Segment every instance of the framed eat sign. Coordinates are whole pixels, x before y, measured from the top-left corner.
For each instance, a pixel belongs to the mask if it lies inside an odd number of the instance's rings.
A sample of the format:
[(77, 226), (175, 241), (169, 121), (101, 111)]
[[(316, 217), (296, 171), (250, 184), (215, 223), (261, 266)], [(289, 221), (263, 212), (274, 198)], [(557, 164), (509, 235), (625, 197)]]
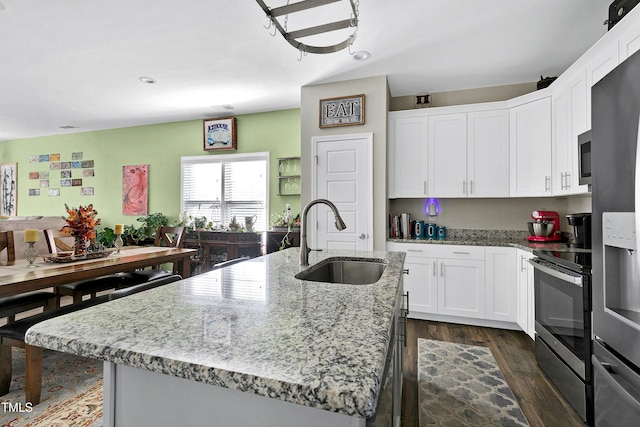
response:
[(323, 128), (354, 125), (362, 125), (365, 121), (364, 94), (350, 96), (324, 99), (320, 99), (320, 114), (319, 127)]

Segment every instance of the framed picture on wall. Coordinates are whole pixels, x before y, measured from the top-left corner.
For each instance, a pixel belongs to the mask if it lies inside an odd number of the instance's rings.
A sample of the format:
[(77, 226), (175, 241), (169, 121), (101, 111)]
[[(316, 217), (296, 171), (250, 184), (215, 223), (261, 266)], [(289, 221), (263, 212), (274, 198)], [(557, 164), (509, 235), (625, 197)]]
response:
[(236, 121), (236, 117), (225, 117), (227, 118), (209, 119), (205, 119), (203, 122), (204, 148), (205, 151), (218, 150), (237, 150)]
[(350, 96), (324, 99), (320, 99), (320, 114), (319, 127), (324, 128), (355, 125), (363, 125), (365, 121), (364, 94)]
[(6, 217), (15, 216), (17, 213), (17, 163), (0, 163), (0, 217)]

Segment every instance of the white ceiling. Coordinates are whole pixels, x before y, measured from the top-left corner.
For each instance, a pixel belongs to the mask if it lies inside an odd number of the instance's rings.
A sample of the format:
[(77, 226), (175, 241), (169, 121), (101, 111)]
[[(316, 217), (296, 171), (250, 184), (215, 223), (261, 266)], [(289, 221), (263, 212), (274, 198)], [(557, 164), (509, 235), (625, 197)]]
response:
[[(359, 63), (345, 50), (331, 54), (302, 56), (278, 34), (272, 38), (264, 13), (254, 0), (195, 0), (180, 2), (173, 0), (0, 0), (0, 141), (19, 138), (298, 108), (301, 86), (387, 74), (392, 97), (536, 81), (541, 77), (559, 75), (605, 33), (609, 0), (359, 0), (359, 32), (351, 51), (369, 50), (371, 59)], [(287, 0), (264, 0), (271, 8), (283, 5)], [(156, 84), (140, 83), (139, 76), (154, 77)], [(79, 127), (71, 130), (59, 129), (66, 124)], [(348, 18), (341, 15), (330, 20)]]

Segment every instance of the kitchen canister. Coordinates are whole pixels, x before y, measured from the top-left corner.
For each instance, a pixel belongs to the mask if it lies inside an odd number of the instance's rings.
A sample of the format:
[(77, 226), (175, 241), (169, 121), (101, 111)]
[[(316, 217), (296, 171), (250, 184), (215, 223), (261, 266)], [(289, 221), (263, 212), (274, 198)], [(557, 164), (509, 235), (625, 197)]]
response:
[(437, 228), (436, 224), (432, 223), (429, 223), (425, 225), (426, 238), (429, 240), (435, 240), (437, 237)]
[(414, 235), (415, 239), (423, 239), (425, 234), (425, 226), (424, 221), (415, 221), (414, 228)]
[(442, 226), (438, 226), (437, 229), (437, 240), (445, 240), (446, 238), (446, 227)]

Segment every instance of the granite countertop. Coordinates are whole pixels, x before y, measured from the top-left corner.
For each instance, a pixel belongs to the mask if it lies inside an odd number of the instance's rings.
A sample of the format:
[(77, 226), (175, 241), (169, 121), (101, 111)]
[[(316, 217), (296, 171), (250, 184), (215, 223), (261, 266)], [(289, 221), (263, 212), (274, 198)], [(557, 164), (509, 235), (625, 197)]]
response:
[(346, 285), (304, 281), (293, 278), (298, 271), (298, 248), (291, 248), (83, 310), (37, 324), (27, 332), (26, 342), (33, 345), (116, 363), (362, 418), (374, 416), (389, 341), (395, 302), (405, 254), (400, 252), (331, 250), (311, 253), (309, 259), (311, 266), (329, 256), (383, 258), (388, 264), (380, 280), (372, 285)]
[[(568, 249), (567, 243), (562, 241), (554, 242), (532, 242), (527, 240), (528, 232), (519, 230), (482, 230), (460, 229), (447, 230), (447, 238), (443, 240), (409, 239), (388, 239), (389, 242), (405, 243), (426, 244), (462, 245), (477, 246), (492, 246), (513, 247), (531, 252), (534, 250), (542, 250), (565, 251)], [(564, 239), (568, 238), (565, 234)], [(573, 236), (568, 236), (569, 239)]]

